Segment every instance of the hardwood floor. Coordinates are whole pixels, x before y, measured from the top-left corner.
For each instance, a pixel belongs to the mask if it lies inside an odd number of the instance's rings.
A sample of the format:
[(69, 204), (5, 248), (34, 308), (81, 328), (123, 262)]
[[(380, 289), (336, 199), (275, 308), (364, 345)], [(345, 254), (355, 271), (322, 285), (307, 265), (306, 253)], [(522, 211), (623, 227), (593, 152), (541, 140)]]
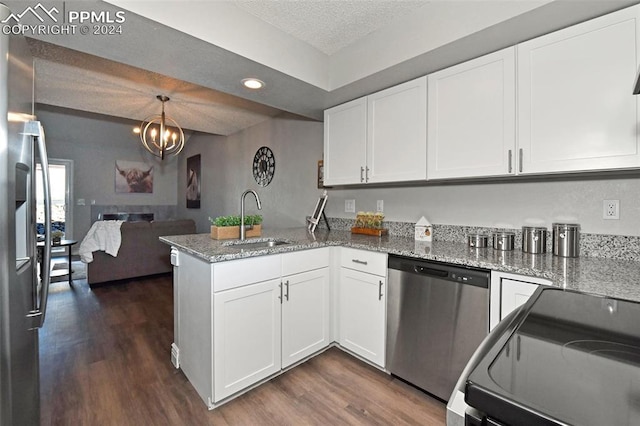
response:
[(180, 370), (175, 370), (170, 361), (170, 346), (173, 340), (172, 282), (170, 276), (160, 276), (92, 289), (82, 280), (76, 280), (72, 288), (65, 282), (52, 284), (45, 326), (40, 333), (42, 425), (333, 425), (343, 424), (364, 425), (441, 425), (445, 423), (445, 409), (444, 404), (337, 349), (333, 348), (242, 396), (210, 412)]

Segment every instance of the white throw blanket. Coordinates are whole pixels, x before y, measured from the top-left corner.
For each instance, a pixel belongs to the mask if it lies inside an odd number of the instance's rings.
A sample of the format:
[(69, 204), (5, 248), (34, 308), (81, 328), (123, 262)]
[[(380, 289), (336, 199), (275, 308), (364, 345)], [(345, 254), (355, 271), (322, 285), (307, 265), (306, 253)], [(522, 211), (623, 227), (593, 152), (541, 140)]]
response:
[(123, 221), (113, 221), (96, 221), (92, 226), (82, 241), (79, 248), (79, 254), (82, 262), (89, 263), (93, 261), (93, 251), (102, 250), (116, 258), (121, 244), (121, 235), (120, 228)]

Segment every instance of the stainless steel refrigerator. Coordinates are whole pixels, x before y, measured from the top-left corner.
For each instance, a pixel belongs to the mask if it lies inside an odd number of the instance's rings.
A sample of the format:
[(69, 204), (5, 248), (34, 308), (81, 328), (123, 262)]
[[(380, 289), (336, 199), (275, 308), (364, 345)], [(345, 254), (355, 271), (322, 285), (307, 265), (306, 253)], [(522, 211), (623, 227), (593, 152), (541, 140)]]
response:
[[(0, 425), (38, 425), (40, 414), (38, 329), (43, 326), (48, 292), (50, 261), (50, 233), (51, 213), (47, 155), (42, 127), (33, 114), (33, 94), (34, 90), (33, 63), (26, 40), (22, 36), (6, 35), (0, 31)], [(45, 242), (42, 258), (42, 276), (39, 275), (36, 234), (35, 169), (36, 161), (42, 165), (45, 206), (44, 210)], [(8, 8), (0, 3), (0, 22), (10, 15)]]

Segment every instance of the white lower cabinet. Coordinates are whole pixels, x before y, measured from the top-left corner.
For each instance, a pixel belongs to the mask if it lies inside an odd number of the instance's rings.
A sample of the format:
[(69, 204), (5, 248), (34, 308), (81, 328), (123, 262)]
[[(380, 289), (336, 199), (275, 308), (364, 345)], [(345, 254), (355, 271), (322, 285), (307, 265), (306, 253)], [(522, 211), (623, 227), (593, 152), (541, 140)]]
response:
[[(223, 263), (214, 266), (213, 321), (213, 404), (218, 403), (321, 350), (330, 344), (329, 248), (323, 248), (274, 256), (267, 256)], [(274, 274), (277, 269), (277, 278), (251, 284), (246, 281), (256, 280), (255, 270), (263, 274)], [(215, 291), (216, 287), (224, 290)]]
[(224, 291), (214, 294), (213, 322), (214, 326), (214, 402), (217, 402), (281, 370), (281, 323), (280, 280), (277, 279)]
[(383, 368), (385, 364), (386, 318), (386, 272), (384, 276), (362, 271), (373, 270), (377, 271), (386, 270), (386, 255), (364, 251), (342, 248), (342, 265), (340, 269), (338, 288), (339, 310), (338, 330), (339, 336), (339, 342), (341, 346)]
[(282, 325), (282, 369), (287, 367), (326, 347), (330, 344), (329, 270), (330, 268), (326, 267), (321, 269), (284, 277), (283, 278)]
[(498, 272), (492, 272), (491, 276), (490, 305), (490, 330), (494, 328), (498, 323), (509, 315), (513, 311), (528, 301), (528, 300), (540, 285), (552, 285), (550, 281), (542, 278), (530, 277)]
[(500, 319), (503, 319), (516, 309), (526, 303), (531, 296), (540, 285), (531, 283), (507, 279), (503, 279), (501, 283), (501, 306)]

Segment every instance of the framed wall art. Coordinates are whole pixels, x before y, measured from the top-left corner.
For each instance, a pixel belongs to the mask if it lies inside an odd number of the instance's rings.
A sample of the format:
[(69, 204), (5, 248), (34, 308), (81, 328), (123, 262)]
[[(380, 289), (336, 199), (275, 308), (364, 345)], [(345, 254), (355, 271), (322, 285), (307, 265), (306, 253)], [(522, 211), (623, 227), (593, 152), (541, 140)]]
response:
[(143, 162), (120, 160), (115, 161), (115, 193), (153, 193), (153, 167)]
[(187, 158), (186, 193), (186, 207), (189, 208), (199, 209), (201, 204), (201, 155), (200, 154)]

